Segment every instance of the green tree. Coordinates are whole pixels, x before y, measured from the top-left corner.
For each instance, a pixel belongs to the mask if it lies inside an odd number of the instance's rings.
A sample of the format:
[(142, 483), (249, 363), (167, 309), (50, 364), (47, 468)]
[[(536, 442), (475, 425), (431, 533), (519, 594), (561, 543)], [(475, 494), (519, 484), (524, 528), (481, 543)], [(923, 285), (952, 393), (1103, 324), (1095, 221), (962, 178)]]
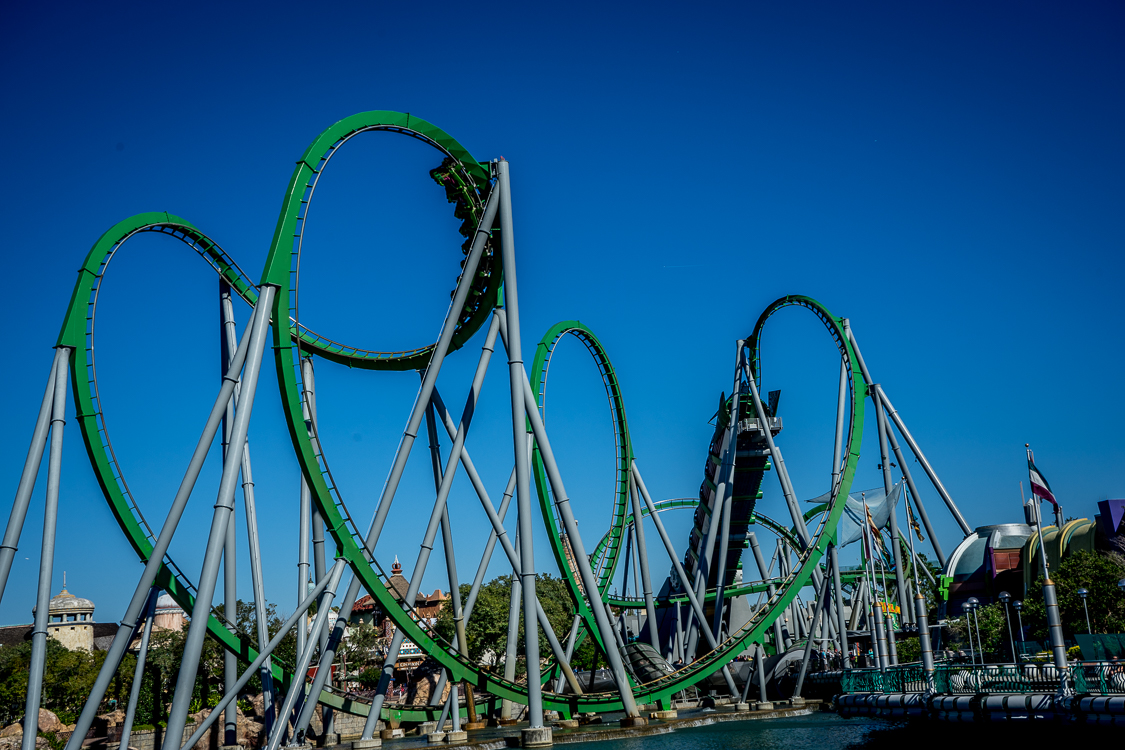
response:
[[(1051, 576), (1055, 585), (1063, 631), (1066, 637), (1087, 633), (1086, 617), (1082, 601), (1075, 592), (1080, 588), (1086, 588), (1089, 592), (1086, 603), (1089, 609), (1090, 625), (1093, 633), (1125, 633), (1125, 598), (1116, 584), (1125, 574), (1125, 565), (1120, 554), (1079, 551), (1065, 558)], [(1023, 607), (1022, 615), (1025, 626), (1029, 626), (1029, 639), (1045, 641), (1049, 638), (1042, 594), (1043, 579), (1040, 575), (1030, 589)]]
[[(502, 576), (482, 585), (466, 628), (469, 658), (478, 663), (490, 650), (500, 657), (507, 648), (507, 633), (511, 586), (510, 576)], [(538, 598), (557, 637), (562, 641), (569, 632), (574, 611), (567, 584), (563, 579), (546, 574), (536, 574), (536, 591)], [(434, 629), (442, 638), (451, 643), (455, 634), (455, 625), (451, 602), (446, 601), (439, 613)], [(541, 629), (536, 627), (540, 642), (540, 653), (544, 658), (551, 655), (549, 644)], [(521, 606), (519, 633), (516, 649), (522, 656), (525, 634)], [(466, 601), (471, 587), (465, 583), (460, 587), (462, 602)]]

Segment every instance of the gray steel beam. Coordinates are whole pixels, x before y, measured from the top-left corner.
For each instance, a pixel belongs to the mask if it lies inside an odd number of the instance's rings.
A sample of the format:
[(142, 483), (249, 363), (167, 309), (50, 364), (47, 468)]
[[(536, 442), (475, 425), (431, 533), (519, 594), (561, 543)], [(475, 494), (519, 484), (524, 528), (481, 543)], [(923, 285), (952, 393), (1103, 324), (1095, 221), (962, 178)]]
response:
[[(443, 511), (441, 521), (441, 533), (448, 580), (450, 588), (450, 597), (455, 627), (455, 637), (454, 644), (463, 658), (468, 659), (468, 649), (465, 622), (456, 564), (454, 544), (447, 503)], [(441, 491), (443, 473), (441, 463), (440, 446), (432, 399), (426, 411), (427, 430), (430, 443), (431, 460), (436, 492)], [(473, 693), (466, 679), (466, 696), (470, 722), (476, 722), (476, 711)], [(459, 457), (451, 455), (450, 459), (455, 465)]]
[(841, 655), (841, 665), (844, 670), (851, 667), (849, 657), (847, 635), (848, 628), (845, 618), (843, 603), (843, 595), (839, 568), (837, 547), (835, 543), (831, 543), (828, 548), (829, 561), (833, 583), (838, 636)]
[(506, 346), (508, 354), (511, 397), (513, 443), (517, 480), (517, 503), (521, 548), (523, 607), (526, 631), (525, 648), (527, 675), (529, 728), (541, 728), (543, 724), (538, 638), (533, 635), (536, 618), (535, 572), (533, 546), (533, 520), (531, 515), (530, 478), (527, 456), (524, 450), (525, 412), (529, 411), (524, 402), (523, 387), (527, 383), (522, 357), (509, 168), (508, 161), (501, 160), (496, 163), (498, 179), (497, 187), (501, 198), (499, 212), (500, 220), (502, 265), (504, 278), (504, 318), (507, 324)]
[(50, 445), (36, 609), (32, 634), (32, 647), (28, 672), (28, 684), (26, 696), (22, 750), (34, 750), (38, 732), (38, 719), (42, 693), (53, 569), (64, 429), (66, 412), (66, 384), (71, 348), (59, 347), (61, 353), (54, 371), (55, 376), (50, 428)]
[[(448, 496), (463, 449), (492, 351), (490, 347), (485, 347), (479, 360), (464, 410), (446, 463), (429, 522), (410, 581), (404, 603), (404, 609), (413, 607), (446, 507)], [(385, 695), (404, 636), (400, 627), (393, 636), (370, 713), (363, 729), (362, 739), (371, 739), (378, 716), (385, 699)], [(433, 388), (432, 382), (427, 390), (427, 403), (423, 409), (424, 415), (432, 400)], [(524, 453), (525, 465), (528, 456)]]
[[(574, 560), (588, 598), (594, 601), (599, 599), (597, 581), (592, 571), (573, 513), (568, 495), (555, 459), (535, 397), (521, 364), (518, 380), (523, 390), (524, 411), (531, 425), (557, 509), (572, 550)], [(610, 646), (614, 629), (603, 607), (592, 606), (591, 610), (601, 637), (612, 674), (622, 699), (624, 711), (628, 717), (635, 718), (640, 716), (624, 667), (621, 656)], [(506, 328), (506, 314), (501, 320), (501, 335), (507, 340), (509, 332)]]
[[(231, 513), (240, 465), (239, 461), (229, 460), (223, 469), (203, 564), (198, 580), (196, 597), (168, 721), (163, 750), (178, 750), (189, 710), (215, 588), (217, 574)], [(266, 307), (257, 310), (252, 322), (249, 350), (228, 453), (231, 457), (240, 457), (243, 453), (270, 321), (269, 309), (277, 287), (267, 285), (262, 288), (258, 304)]]
[[(122, 728), (119, 750), (128, 750), (130, 737), (140, 693), (155, 611), (160, 590), (154, 587), (150, 591), (149, 601), (146, 605), (146, 611), (130, 693)], [(228, 683), (224, 681), (224, 691), (227, 684), (233, 684), (234, 679)]]
[(761, 425), (782, 489), (785, 500), (790, 512), (797, 535), (805, 549), (810, 544), (811, 538), (806, 527), (799, 505), (780, 451), (773, 438), (769, 423), (759, 395), (758, 389), (753, 372), (747, 372), (746, 379), (749, 385), (757, 416)]
[[(937, 536), (934, 532), (927, 513), (919, 495), (904, 455), (892, 430), (888, 428), (886, 432), (891, 449), (898, 461), (910, 494), (913, 500), (940, 565), (944, 570), (946, 559)], [(881, 386), (877, 386), (878, 399), (883, 405), (885, 412), (889, 411)]]
[(16, 551), (37, 477), (40, 468), (50, 426), (51, 411), (56, 381), (56, 375), (60, 360), (67, 356), (63, 349), (56, 349), (40, 409), (4, 536), (0, 544), (0, 602), (2, 602), (4, 592)]
[[(880, 398), (888, 414), (912, 451), (960, 527), (966, 536), (970, 535), (972, 531), (911, 434), (887, 397), (885, 392), (881, 392)], [(870, 389), (874, 384), (861, 353), (848, 319), (844, 319), (843, 324), (846, 334), (851, 342), (865, 382)]]
[[(510, 597), (510, 603), (507, 634), (505, 645), (504, 679), (510, 683), (515, 681), (518, 653), (518, 632), (520, 605), (522, 597), (520, 578), (519, 574), (513, 573)], [(505, 720), (511, 720), (513, 704), (509, 698), (502, 701), (501, 710), (501, 718)], [(519, 533), (517, 529), (517, 544)]]
[[(225, 534), (222, 565), (223, 569), (224, 616), (233, 632), (237, 630), (237, 574), (236, 513), (232, 510)], [(230, 285), (220, 276), (219, 295), (220, 381), (229, 366), (230, 352), (228, 348), (228, 308), (232, 307)], [(224, 467), (228, 461), (241, 460), (241, 456), (228, 456), (228, 448), (234, 413), (234, 399), (228, 403), (222, 426), (221, 454)], [(229, 706), (226, 712), (223, 731), (223, 746), (237, 746), (237, 706)], [(223, 649), (223, 687), (234, 683), (237, 678), (237, 657), (231, 650)], [(229, 322), (233, 326), (233, 315)], [(122, 750), (128, 750), (126, 744)]]
[[(702, 602), (705, 596), (715, 547), (721, 526), (722, 506), (725, 501), (733, 460), (736, 424), (732, 424), (725, 430), (720, 449), (721, 461), (719, 479), (713, 492), (707, 532), (700, 550), (701, 554), (697, 562), (694, 579), (690, 584), (694, 589), (696, 597)], [(699, 629), (707, 629), (707, 621), (705, 617), (695, 619), (689, 612), (687, 634), (687, 656), (691, 661), (695, 661), (698, 645)], [(683, 581), (685, 589), (689, 586), (689, 582)]]
[(739, 429), (741, 390), (741, 363), (743, 355), (744, 340), (737, 340), (736, 361), (734, 381), (731, 398), (732, 403), (730, 411), (731, 427), (730, 465), (728, 475), (724, 479), (726, 483), (721, 510), (719, 538), (719, 549), (715, 604), (715, 613), (712, 626), (717, 638), (721, 637), (721, 631), (725, 606), (724, 592), (730, 532), (730, 518), (732, 509)]
[[(894, 578), (900, 615), (904, 620), (909, 609), (904, 583), (904, 577), (897, 519), (896, 503), (888, 503), (889, 512), (888, 525), (891, 532), (891, 543), (894, 566)], [(881, 461), (885, 494), (889, 499), (893, 486), (887, 437), (888, 429), (882, 403), (878, 396), (879, 387), (876, 383), (872, 396), (875, 403)], [(889, 629), (893, 663), (897, 665), (897, 650), (893, 644), (893, 632)]]
[[(66, 750), (78, 750), (92, 724), (103, 697), (111, 682), (134, 633), (150, 589), (163, 563), (164, 558), (225, 412), (247, 356), (252, 325), (247, 325), (241, 340), (181, 483), (147, 561), (137, 586), (93, 686), (66, 746)], [(261, 314), (269, 318), (269, 303), (276, 288), (266, 287), (255, 308), (255, 317)]]
[(630, 471), (629, 483), (634, 519), (633, 525), (636, 542), (636, 553), (639, 565), (643, 593), (650, 641), (651, 645), (659, 652), (659, 636), (648, 559), (639, 495)]
[(486, 202), (482, 218), (478, 226), (459, 281), (429, 362), (402, 438), (366, 538), (366, 546), (369, 554), (373, 554), (398, 487), (412, 447), (417, 435), (426, 407), (430, 403), (435, 382), (450, 345), (476, 273), (480, 258), (491, 231), (498, 210), (500, 190), (494, 189)]
[(826, 576), (820, 592), (817, 598), (801, 663), (795, 688), (792, 697), (800, 697), (812, 650), (814, 644), (818, 621), (821, 617), (825, 603), (829, 597), (829, 581)]
[[(748, 535), (749, 543), (762, 580), (769, 581), (771, 576), (763, 556), (755, 533), (751, 531)], [(773, 626), (773, 631), (775, 647), (780, 654), (786, 647), (779, 617), (774, 619)], [(767, 585), (768, 598), (772, 600), (776, 593), (776, 586), (770, 581)]]
[(334, 565), (327, 585), (312, 626), (311, 632), (316, 638), (307, 641), (305, 648), (299, 655), (294, 672), (294, 677), (278, 715), (281, 719), (275, 725), (273, 733), (270, 737), (266, 750), (276, 750), (287, 727), (287, 720), (296, 705), (298, 698), (306, 695), (305, 677), (314, 652), (318, 646), (319, 634), (325, 627), (335, 593), (345, 568), (345, 561), (341, 558)]
[(843, 465), (841, 454), (844, 443), (844, 417), (847, 406), (847, 370), (844, 359), (841, 357), (836, 422), (832, 469), (832, 490), (834, 491), (839, 483), (841, 476)]
[[(229, 703), (234, 700), (242, 689), (267, 660), (276, 648), (303, 616), (306, 611), (330, 583), (332, 574), (328, 574), (312, 588), (306, 598), (299, 603), (297, 608), (268, 643), (260, 651), (257, 657), (247, 668), (233, 686), (225, 687), (226, 692), (212, 711), (200, 724), (188, 741), (183, 744), (183, 750), (192, 750)], [(332, 573), (345, 564), (341, 558), (334, 566)], [(293, 687), (299, 687), (296, 679)]]
[[(631, 472), (660, 537), (671, 560), (676, 574), (682, 582), (686, 580), (686, 574), (653, 503), (635, 460), (631, 464)], [(693, 612), (700, 622), (706, 621), (703, 609), (692, 588), (685, 586), (684, 591), (688, 598)], [(738, 694), (737, 688), (727, 665), (723, 664), (722, 673), (730, 693), (733, 697)], [(716, 649), (718, 644), (713, 633), (707, 628), (701, 629), (712, 651)]]
[[(241, 458), (242, 487), (246, 519), (247, 535), (259, 649), (269, 642), (266, 605), (255, 503), (253, 475), (250, 457), (249, 440), (248, 436)], [(238, 345), (236, 326), (231, 297), (228, 292), (223, 298), (222, 312), (224, 335), (222, 341), (224, 367), (229, 370)], [(263, 702), (263, 728), (267, 737), (273, 726), (275, 705), (272, 668), (268, 657), (263, 664), (259, 677), (262, 686)], [(224, 416), (224, 461), (229, 438), (226, 427), (227, 423), (233, 423), (233, 408), (241, 390), (236, 382)]]

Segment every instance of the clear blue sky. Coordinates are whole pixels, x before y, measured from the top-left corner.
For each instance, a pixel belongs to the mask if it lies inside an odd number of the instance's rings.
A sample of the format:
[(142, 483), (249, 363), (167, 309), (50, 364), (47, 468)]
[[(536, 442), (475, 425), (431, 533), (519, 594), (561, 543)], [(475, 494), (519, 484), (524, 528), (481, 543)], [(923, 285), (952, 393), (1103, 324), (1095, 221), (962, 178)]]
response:
[[(1092, 517), (1097, 499), (1125, 496), (1121, 321), (1125, 15), (1118, 4), (740, 4), (394, 5), (237, 7), (220, 3), (122, 8), (65, 4), (4, 6), (0, 52), (9, 176), (0, 187), (7, 283), (0, 306), (8, 334), (0, 489), (13, 496), (76, 268), (97, 237), (118, 220), (141, 211), (170, 210), (204, 228), (257, 279), (294, 161), (320, 130), (346, 115), (372, 109), (408, 111), (447, 129), (480, 160), (504, 155), (512, 164), (524, 347), (558, 320), (579, 318), (603, 338), (622, 381), (638, 460), (658, 498), (696, 494), (718, 392), (729, 389), (735, 340), (748, 334), (764, 305), (787, 292), (811, 295), (851, 320), (869, 362), (972, 525), (1016, 519), (1027, 441), (1069, 515)], [(303, 274), (303, 321), (341, 341), (383, 349), (420, 345), (435, 338), (460, 258), (451, 209), (426, 175), (436, 156), (408, 139), (376, 134), (349, 144), (325, 176), (310, 223)], [(150, 237), (137, 240), (114, 262), (99, 307), (98, 356), (107, 420), (131, 485), (154, 523), (163, 518), (218, 384), (216, 278), (180, 245)], [(367, 525), (415, 391), (416, 375), (359, 373), (322, 363), (317, 371), (325, 446), (353, 513)], [(811, 317), (790, 310), (774, 320), (765, 343), (765, 388), (782, 389), (783, 445), (798, 493), (807, 499), (827, 491), (837, 367), (830, 343)], [(98, 621), (118, 619), (140, 568), (104, 505), (73, 421), (67, 426), (55, 590), (65, 568), (71, 590), (96, 601)], [(612, 490), (612, 436), (597, 374), (580, 344), (560, 348), (546, 414), (589, 547), (603, 531)], [(294, 604), (298, 473), (283, 425), (272, 367), (265, 373), (250, 432), (267, 554), (267, 595), (284, 610)], [(469, 445), (497, 497), (512, 461), (504, 367), (495, 367)], [(378, 553), (412, 567), (432, 491), (424, 449), (417, 452)], [(0, 614), (0, 624), (30, 621), (42, 518), (41, 481)], [(213, 454), (172, 551), (185, 570), (196, 576), (218, 477)], [(471, 578), (487, 526), (462, 480), (452, 497), (463, 581)], [(439, 382), (448, 403), (460, 405), (479, 346), (476, 340), (450, 361)], [(881, 484), (870, 422), (856, 488)], [(948, 549), (959, 536), (932, 489), (922, 490)], [(784, 513), (772, 475), (762, 509)], [(668, 517), (682, 554), (688, 518)], [(447, 587), (436, 555), (425, 588)], [(551, 569), (544, 537), (537, 539), (539, 569)], [(653, 552), (654, 576), (662, 580), (668, 561)]]

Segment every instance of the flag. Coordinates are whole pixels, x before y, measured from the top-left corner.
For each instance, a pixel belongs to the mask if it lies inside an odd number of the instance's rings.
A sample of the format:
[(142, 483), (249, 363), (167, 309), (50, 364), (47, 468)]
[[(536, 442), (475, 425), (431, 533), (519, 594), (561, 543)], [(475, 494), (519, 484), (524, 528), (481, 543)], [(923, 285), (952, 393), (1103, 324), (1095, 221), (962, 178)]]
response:
[(1058, 505), (1055, 497), (1052, 492), (1047, 481), (1034, 464), (1033, 455), (1028, 449), (1028, 467), (1031, 486), (1033, 496), (1050, 501), (1057, 509)]

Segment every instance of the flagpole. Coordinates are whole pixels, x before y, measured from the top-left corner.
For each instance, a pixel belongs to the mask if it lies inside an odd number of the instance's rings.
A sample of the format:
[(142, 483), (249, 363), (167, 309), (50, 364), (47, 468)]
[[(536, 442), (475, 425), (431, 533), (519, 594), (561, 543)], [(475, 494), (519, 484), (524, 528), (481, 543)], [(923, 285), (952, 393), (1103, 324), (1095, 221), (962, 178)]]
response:
[(886, 639), (882, 609), (879, 600), (876, 585), (874, 558), (874, 546), (871, 537), (871, 527), (873, 523), (866, 500), (865, 493), (861, 493), (865, 513), (864, 524), (866, 549), (871, 571), (871, 589), (873, 601), (874, 628), (876, 641), (874, 650), (877, 656), (877, 660), (880, 670), (884, 671), (889, 662), (889, 650)]
[[(1060, 691), (1067, 692), (1067, 657), (1058, 608), (1055, 586), (1049, 575), (1045, 544), (1042, 532), (1041, 496), (1037, 493), (1034, 478), (1031, 473), (1034, 463), (1029, 444), (1025, 444), (1033, 500), (1038, 499), (1036, 510), (1038, 534), (1044, 571), (1043, 594), (1055, 667), (1060, 671)], [(1061, 526), (1057, 531), (1057, 536), (1061, 534)]]

